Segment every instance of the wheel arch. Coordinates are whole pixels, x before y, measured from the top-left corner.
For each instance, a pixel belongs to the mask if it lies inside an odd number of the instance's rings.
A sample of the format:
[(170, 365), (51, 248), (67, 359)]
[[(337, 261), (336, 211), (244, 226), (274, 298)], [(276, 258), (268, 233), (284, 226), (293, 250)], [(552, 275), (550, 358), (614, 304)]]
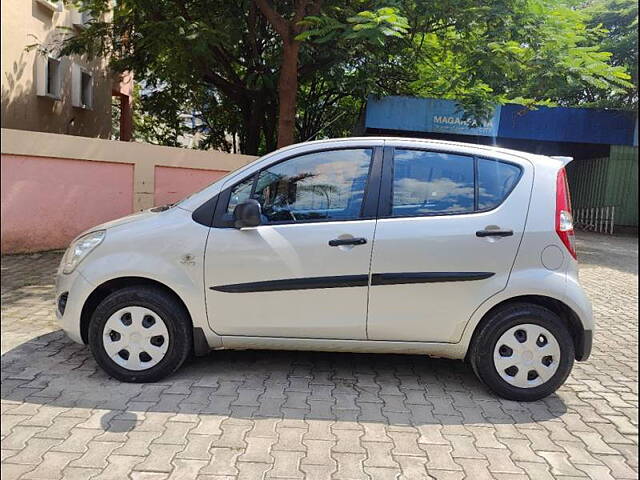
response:
[[(587, 334), (578, 315), (565, 303), (553, 297), (542, 295), (519, 295), (501, 301), (494, 305), (483, 315), (481, 319), (475, 327), (470, 340), (470, 346), (480, 331), (491, 318), (496, 311), (514, 303), (527, 303), (540, 306), (546, 308), (554, 313), (566, 323), (574, 343), (575, 353), (575, 358), (579, 361), (584, 360), (588, 357), (590, 352), (585, 351), (585, 336)], [(471, 349), (468, 349), (465, 360), (468, 360), (468, 356)]]
[(156, 288), (163, 291), (173, 297), (184, 310), (190, 323), (190, 326), (193, 331), (193, 320), (190, 312), (183, 300), (173, 289), (159, 281), (144, 277), (131, 276), (114, 278), (104, 282), (94, 289), (84, 302), (81, 313), (80, 324), (80, 331), (82, 340), (86, 345), (88, 342), (88, 337), (89, 325), (93, 314), (98, 305), (110, 294), (121, 289), (133, 286), (147, 286)]

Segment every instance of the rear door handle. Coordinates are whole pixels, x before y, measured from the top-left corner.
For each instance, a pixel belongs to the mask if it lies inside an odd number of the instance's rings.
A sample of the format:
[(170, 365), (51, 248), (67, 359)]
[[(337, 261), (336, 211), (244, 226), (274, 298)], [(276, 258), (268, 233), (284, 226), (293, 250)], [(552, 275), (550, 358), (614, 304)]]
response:
[(490, 236), (503, 237), (512, 236), (513, 234), (513, 230), (480, 230), (476, 232), (476, 236), (479, 237), (492, 237)]
[(367, 243), (366, 238), (359, 238), (333, 239), (328, 242), (329, 246), (336, 247), (334, 246), (355, 245), (363, 245)]

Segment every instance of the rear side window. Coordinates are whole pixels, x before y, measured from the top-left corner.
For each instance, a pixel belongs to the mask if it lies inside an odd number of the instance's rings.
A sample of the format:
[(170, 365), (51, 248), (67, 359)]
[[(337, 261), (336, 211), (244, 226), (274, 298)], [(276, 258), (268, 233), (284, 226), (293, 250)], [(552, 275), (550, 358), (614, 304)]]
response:
[(451, 154), (413, 150), (396, 150), (394, 157), (392, 216), (411, 216), (431, 214), (437, 214), (466, 213), (474, 211), (474, 157)]
[(500, 205), (513, 189), (520, 178), (522, 170), (518, 165), (501, 161), (458, 154), (404, 149), (394, 149), (391, 215), (395, 217), (459, 214), (490, 210)]
[(513, 188), (519, 179), (521, 170), (515, 165), (488, 159), (478, 159), (478, 210), (486, 210), (494, 208), (502, 202)]

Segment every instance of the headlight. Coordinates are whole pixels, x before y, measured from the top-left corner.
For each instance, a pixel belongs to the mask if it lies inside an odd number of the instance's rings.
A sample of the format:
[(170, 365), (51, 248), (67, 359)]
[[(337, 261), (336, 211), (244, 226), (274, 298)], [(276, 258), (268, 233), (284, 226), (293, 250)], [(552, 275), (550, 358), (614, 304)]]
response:
[(98, 231), (94, 231), (79, 238), (71, 244), (67, 250), (63, 259), (63, 274), (70, 274), (82, 260), (95, 248), (103, 241), (105, 234), (105, 230), (100, 230)]

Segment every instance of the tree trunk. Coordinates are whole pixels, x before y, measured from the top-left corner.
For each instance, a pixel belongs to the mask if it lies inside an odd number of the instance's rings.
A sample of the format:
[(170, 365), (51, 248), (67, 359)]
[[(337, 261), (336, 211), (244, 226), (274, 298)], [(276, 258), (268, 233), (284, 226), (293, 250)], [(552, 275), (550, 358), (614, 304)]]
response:
[(270, 152), (276, 149), (277, 141), (276, 127), (277, 121), (277, 111), (278, 107), (275, 102), (267, 104), (265, 111), (263, 127), (264, 138), (265, 138), (266, 151)]
[(262, 118), (264, 114), (264, 103), (260, 100), (247, 101), (241, 110), (243, 121), (243, 134), (241, 137), (241, 153), (249, 155), (258, 155), (259, 150), (262, 126)]
[(317, 15), (320, 11), (322, 0), (293, 0), (294, 17), (287, 20), (275, 10), (270, 0), (254, 0), (257, 6), (281, 38), (283, 43), (283, 49), (280, 74), (278, 82), (279, 109), (278, 126), (278, 148), (294, 143), (296, 102), (298, 83), (298, 60), (300, 45), (300, 41), (295, 40), (296, 36), (304, 31), (305, 27), (300, 26), (300, 21), (308, 15)]
[(295, 40), (288, 42), (284, 42), (283, 49), (283, 56), (281, 64), (281, 69), (278, 83), (279, 103), (278, 130), (278, 138), (277, 147), (280, 148), (294, 143), (295, 122), (296, 108), (296, 101), (298, 85), (298, 58), (300, 43)]

